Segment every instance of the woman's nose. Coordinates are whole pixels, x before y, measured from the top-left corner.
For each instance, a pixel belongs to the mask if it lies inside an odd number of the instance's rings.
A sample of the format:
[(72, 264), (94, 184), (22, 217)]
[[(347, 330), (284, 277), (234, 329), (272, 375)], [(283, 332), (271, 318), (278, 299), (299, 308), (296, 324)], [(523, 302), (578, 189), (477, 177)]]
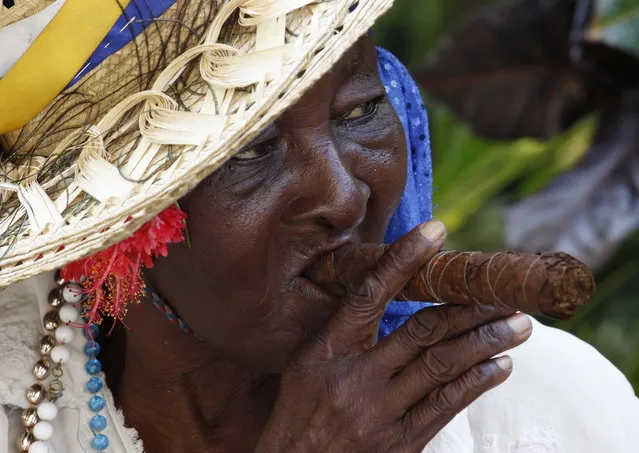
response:
[(341, 155), (334, 143), (329, 143), (305, 153), (304, 163), (298, 166), (300, 170), (296, 179), (296, 184), (292, 184), (289, 188), (295, 190), (293, 201), (288, 204), (284, 219), (286, 224), (310, 224), (339, 232), (354, 229), (363, 221), (371, 193), (370, 187), (354, 174), (354, 164), (346, 155)]

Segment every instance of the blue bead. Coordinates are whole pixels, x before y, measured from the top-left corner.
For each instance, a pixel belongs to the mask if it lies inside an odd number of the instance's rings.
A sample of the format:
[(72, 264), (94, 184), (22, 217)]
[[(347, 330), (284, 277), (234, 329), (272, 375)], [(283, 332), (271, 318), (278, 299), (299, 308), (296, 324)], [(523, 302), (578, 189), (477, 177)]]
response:
[(107, 421), (105, 417), (101, 415), (95, 415), (91, 420), (90, 422), (90, 426), (93, 431), (101, 431), (105, 429), (107, 425)]
[(97, 342), (93, 342), (89, 341), (89, 342), (85, 344), (84, 349), (85, 354), (90, 357), (96, 357), (100, 352), (100, 346)]
[(104, 409), (105, 405), (105, 403), (104, 399), (100, 396), (94, 396), (90, 398), (89, 403), (89, 408), (94, 412), (98, 412)]
[(87, 373), (93, 375), (97, 374), (101, 372), (101, 363), (98, 359), (94, 358), (90, 358), (87, 362), (85, 366)]
[(97, 434), (92, 441), (92, 446), (97, 450), (101, 451), (105, 450), (108, 446), (109, 445), (109, 441), (108, 437), (102, 434)]
[(91, 377), (87, 383), (87, 390), (92, 393), (96, 393), (100, 392), (103, 386), (103, 383), (101, 379), (97, 377)]
[(97, 338), (99, 334), (99, 327), (95, 324), (91, 324), (88, 329), (83, 329), (83, 333), (85, 337), (87, 337), (90, 330), (91, 335), (93, 339)]

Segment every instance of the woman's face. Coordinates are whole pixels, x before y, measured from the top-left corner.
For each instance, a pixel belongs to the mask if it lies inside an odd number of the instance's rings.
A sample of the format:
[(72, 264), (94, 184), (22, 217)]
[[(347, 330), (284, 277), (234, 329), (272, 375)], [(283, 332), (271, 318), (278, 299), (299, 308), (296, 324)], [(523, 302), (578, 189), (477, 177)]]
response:
[(261, 371), (280, 372), (293, 350), (321, 327), (339, 302), (304, 277), (304, 271), (327, 252), (349, 242), (382, 242), (386, 227), (403, 193), (406, 175), (406, 145), (402, 126), (386, 94), (378, 75), (376, 51), (368, 38), (362, 38), (337, 65), (251, 144), (182, 200), (181, 207), (187, 212), (191, 249), (183, 243), (170, 248), (168, 258), (158, 260), (150, 275), (153, 287), (214, 350)]

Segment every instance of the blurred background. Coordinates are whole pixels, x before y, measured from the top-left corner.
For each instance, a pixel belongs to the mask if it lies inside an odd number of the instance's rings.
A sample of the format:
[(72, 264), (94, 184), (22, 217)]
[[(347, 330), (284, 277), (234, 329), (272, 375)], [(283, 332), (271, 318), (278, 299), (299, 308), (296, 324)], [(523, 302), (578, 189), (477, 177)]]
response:
[(376, 27), (373, 34), (378, 44), (392, 51), (406, 64), (422, 88), (429, 114), (434, 163), (434, 214), (449, 227), (448, 249), (489, 251), (511, 249), (530, 251), (562, 250), (577, 256), (596, 271), (597, 291), (586, 307), (571, 320), (555, 322), (540, 318), (542, 322), (569, 331), (595, 347), (625, 373), (639, 394), (639, 159), (639, 39), (639, 0), (395, 0), (395, 6)]

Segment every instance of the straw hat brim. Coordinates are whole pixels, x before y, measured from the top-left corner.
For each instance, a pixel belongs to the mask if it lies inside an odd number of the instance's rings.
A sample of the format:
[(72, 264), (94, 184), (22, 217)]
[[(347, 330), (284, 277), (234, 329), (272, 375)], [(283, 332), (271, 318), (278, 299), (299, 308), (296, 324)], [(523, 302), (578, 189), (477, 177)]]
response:
[[(65, 130), (63, 138), (58, 135), (55, 140), (34, 139), (43, 126), (31, 127), (28, 141), (40, 160), (34, 160), (33, 153), (25, 164), (24, 154), (14, 153), (13, 172), (21, 173), (15, 193), (3, 193), (3, 210), (0, 214), (0, 233), (5, 232), (0, 243), (0, 288), (35, 275), (57, 268), (106, 248), (131, 235), (144, 223), (175, 202), (222, 165), (300, 97), (337, 62), (392, 4), (392, 0), (330, 1), (311, 3), (277, 17), (260, 17), (259, 11), (240, 11), (241, 33), (235, 33), (238, 28), (213, 30), (221, 20), (219, 11), (209, 28), (204, 40), (168, 65), (154, 80), (150, 90), (118, 97), (119, 102), (95, 123)], [(256, 56), (258, 62), (278, 57), (278, 67), (260, 71), (260, 65), (253, 69), (262, 79), (255, 83), (241, 79), (247, 71), (226, 71), (225, 78), (216, 73), (216, 69), (230, 69), (222, 63), (237, 55)], [(196, 79), (194, 93), (183, 87), (176, 103), (174, 85), (187, 66), (199, 60), (199, 71), (192, 71), (186, 77), (190, 82)], [(129, 45), (107, 59), (117, 63), (123, 72), (128, 69), (122, 62), (133, 57), (140, 48)], [(142, 171), (130, 161), (136, 156), (155, 155)], [(263, 0), (231, 0), (228, 4), (240, 6), (275, 3)], [(285, 28), (287, 36), (285, 46), (258, 43), (260, 39), (282, 42), (285, 36), (272, 36)], [(23, 130), (6, 138), (13, 147), (26, 135)], [(51, 105), (57, 108), (67, 95), (63, 92)], [(38, 119), (42, 123), (47, 117), (46, 109)], [(100, 72), (99, 68), (87, 77), (88, 81)], [(236, 87), (227, 81), (234, 77), (238, 79)], [(124, 77), (110, 70), (110, 77)], [(208, 80), (201, 83), (203, 69)], [(146, 43), (145, 47), (151, 54), (155, 51)], [(296, 0), (288, 0), (280, 4), (292, 4)], [(128, 161), (122, 166), (114, 165), (123, 160)], [(123, 168), (136, 175), (123, 174)], [(105, 82), (96, 76), (96, 84)], [(3, 162), (6, 175), (9, 164)], [(260, 26), (270, 31), (269, 37)]]

